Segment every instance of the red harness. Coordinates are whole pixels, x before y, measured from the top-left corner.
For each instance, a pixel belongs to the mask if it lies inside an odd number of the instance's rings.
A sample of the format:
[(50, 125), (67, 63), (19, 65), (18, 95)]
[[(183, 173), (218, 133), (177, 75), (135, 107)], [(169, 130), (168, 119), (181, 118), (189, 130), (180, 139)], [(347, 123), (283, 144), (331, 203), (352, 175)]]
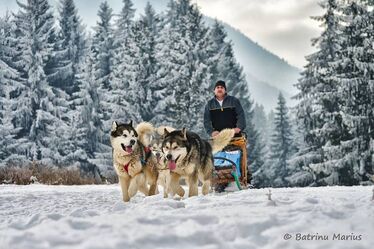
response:
[(151, 151), (151, 147), (144, 147), (145, 154), (146, 153), (150, 153)]
[(128, 173), (128, 169), (130, 162), (128, 163), (127, 164), (123, 166), (124, 170)]

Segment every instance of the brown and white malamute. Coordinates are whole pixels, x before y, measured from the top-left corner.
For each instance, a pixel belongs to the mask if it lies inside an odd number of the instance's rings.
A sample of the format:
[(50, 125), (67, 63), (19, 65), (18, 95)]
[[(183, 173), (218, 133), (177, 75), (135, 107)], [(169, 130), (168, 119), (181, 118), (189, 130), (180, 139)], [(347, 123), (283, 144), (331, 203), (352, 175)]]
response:
[[(144, 138), (144, 134), (153, 129), (153, 127), (148, 123), (140, 123), (135, 129), (133, 126), (131, 121), (129, 124), (118, 124), (117, 122), (113, 122), (111, 132), (111, 143), (113, 150), (113, 166), (118, 176), (122, 192), (123, 200), (127, 202), (136, 194), (138, 190), (144, 193), (146, 196), (155, 194), (157, 189), (157, 179), (158, 173), (155, 166), (156, 160), (149, 148), (144, 146), (142, 142)], [(148, 188), (147, 182), (151, 186)]]

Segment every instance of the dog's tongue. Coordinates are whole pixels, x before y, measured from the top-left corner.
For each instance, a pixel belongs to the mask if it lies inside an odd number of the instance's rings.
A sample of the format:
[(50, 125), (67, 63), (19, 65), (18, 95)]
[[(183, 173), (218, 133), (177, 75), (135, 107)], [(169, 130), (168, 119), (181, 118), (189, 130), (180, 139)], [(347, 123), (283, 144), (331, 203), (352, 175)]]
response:
[(126, 152), (131, 153), (133, 152), (132, 146), (126, 146)]
[(171, 170), (175, 170), (176, 166), (176, 164), (174, 160), (169, 160), (168, 163), (168, 168)]

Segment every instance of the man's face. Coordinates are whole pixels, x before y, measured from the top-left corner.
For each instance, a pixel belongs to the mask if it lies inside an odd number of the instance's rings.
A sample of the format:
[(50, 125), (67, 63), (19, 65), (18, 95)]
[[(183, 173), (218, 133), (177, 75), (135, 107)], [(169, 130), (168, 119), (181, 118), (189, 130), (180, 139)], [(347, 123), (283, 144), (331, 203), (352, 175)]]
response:
[(216, 97), (221, 98), (225, 96), (226, 92), (225, 88), (222, 86), (217, 86), (216, 88), (215, 86), (214, 92)]

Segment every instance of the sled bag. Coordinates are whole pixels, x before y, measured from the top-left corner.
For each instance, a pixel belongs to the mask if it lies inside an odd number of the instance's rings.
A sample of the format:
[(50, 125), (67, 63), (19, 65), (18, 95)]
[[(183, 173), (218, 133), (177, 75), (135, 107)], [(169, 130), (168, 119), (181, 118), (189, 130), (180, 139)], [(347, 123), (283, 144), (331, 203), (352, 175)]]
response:
[(229, 161), (221, 159), (216, 159), (216, 157), (220, 157), (228, 159), (234, 162), (235, 164), (237, 176), (240, 177), (241, 175), (240, 168), (241, 170), (241, 151), (239, 150), (236, 150), (232, 151), (221, 151), (215, 154), (214, 155), (214, 165), (216, 168), (223, 167), (227, 168), (228, 167), (232, 167), (232, 163)]

